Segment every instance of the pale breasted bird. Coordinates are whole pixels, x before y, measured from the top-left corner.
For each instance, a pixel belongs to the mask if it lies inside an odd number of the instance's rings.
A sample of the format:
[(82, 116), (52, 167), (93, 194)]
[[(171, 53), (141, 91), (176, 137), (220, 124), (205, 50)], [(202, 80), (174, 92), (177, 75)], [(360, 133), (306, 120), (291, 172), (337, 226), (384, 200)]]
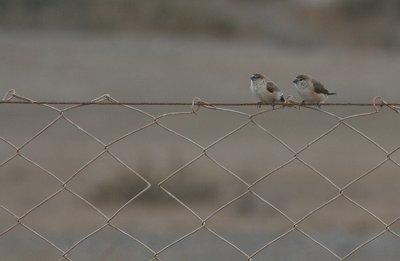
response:
[(317, 103), (319, 104), (323, 103), (327, 100), (329, 95), (336, 95), (336, 93), (332, 93), (327, 90), (322, 83), (312, 78), (311, 76), (307, 75), (298, 75), (294, 81), (293, 80), (294, 85), (302, 99), (303, 99), (302, 103), (309, 102)]
[(275, 102), (285, 102), (282, 91), (279, 89), (275, 83), (267, 78), (263, 75), (258, 73), (251, 75), (250, 89), (253, 95), (261, 101), (257, 103), (259, 108), (260, 107), (262, 103), (271, 103), (274, 108)]

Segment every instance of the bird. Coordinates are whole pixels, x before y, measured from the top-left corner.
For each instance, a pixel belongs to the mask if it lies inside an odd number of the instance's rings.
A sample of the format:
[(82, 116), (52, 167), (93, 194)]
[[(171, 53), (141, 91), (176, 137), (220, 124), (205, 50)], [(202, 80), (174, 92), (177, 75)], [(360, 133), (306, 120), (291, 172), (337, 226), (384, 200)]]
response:
[(261, 107), (262, 102), (263, 103), (271, 103), (274, 109), (275, 102), (279, 101), (283, 103), (285, 102), (282, 91), (279, 89), (275, 83), (267, 78), (263, 75), (258, 73), (254, 73), (250, 78), (251, 79), (250, 84), (250, 89), (253, 95), (261, 101), (257, 103), (257, 107)]
[(301, 103), (303, 104), (306, 102), (314, 102), (318, 103), (318, 107), (319, 106), (327, 100), (329, 95), (336, 95), (336, 93), (329, 92), (324, 86), (322, 83), (314, 79), (309, 75), (302, 74), (297, 76), (293, 82), (296, 89), (303, 100)]

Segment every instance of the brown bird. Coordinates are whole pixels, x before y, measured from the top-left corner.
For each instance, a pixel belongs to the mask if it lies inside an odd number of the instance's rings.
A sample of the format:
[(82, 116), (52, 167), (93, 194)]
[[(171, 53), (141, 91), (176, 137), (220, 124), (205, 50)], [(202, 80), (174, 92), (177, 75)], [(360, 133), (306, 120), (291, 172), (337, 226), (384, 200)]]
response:
[(254, 96), (260, 100), (258, 104), (259, 108), (260, 107), (262, 103), (271, 103), (273, 107), (276, 101), (285, 102), (282, 91), (278, 88), (276, 84), (267, 78), (263, 75), (258, 73), (251, 75), (250, 89)]
[(307, 75), (298, 75), (294, 81), (293, 80), (294, 85), (302, 99), (303, 99), (302, 103), (307, 102), (315, 102), (320, 104), (325, 102), (328, 98), (329, 95), (336, 95), (336, 93), (332, 93), (327, 90), (322, 83), (312, 78), (311, 76)]

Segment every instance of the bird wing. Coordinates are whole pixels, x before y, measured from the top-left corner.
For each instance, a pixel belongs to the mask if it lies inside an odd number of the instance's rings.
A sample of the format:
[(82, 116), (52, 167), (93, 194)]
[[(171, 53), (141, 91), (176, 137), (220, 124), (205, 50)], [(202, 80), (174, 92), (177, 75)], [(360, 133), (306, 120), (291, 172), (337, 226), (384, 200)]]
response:
[(279, 92), (280, 90), (276, 85), (276, 84), (270, 81), (268, 82), (267, 83), (267, 89), (270, 93)]
[(314, 91), (319, 94), (321, 93), (323, 94), (327, 94), (328, 96), (329, 92), (328, 91), (321, 82), (314, 80), (313, 81)]

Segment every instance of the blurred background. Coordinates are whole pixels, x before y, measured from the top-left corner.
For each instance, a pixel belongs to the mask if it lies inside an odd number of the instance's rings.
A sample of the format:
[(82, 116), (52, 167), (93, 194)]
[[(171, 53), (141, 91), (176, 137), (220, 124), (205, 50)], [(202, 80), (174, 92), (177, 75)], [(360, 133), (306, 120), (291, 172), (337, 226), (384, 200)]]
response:
[[(20, 95), (42, 101), (88, 101), (106, 93), (118, 100), (137, 102), (190, 102), (196, 96), (210, 102), (256, 102), (249, 89), (249, 76), (256, 72), (266, 74), (287, 94), (299, 99), (291, 81), (300, 73), (311, 74), (338, 96), (330, 96), (330, 102), (371, 102), (373, 97), (379, 95), (389, 102), (400, 102), (398, 78), (400, 71), (400, 2), (396, 0), (218, 0), (210, 1), (176, 0), (0, 0), (0, 96), (14, 88)], [(115, 224), (157, 251), (200, 225), (198, 220), (157, 186), (160, 181), (201, 153), (201, 149), (158, 127), (153, 126), (111, 145), (110, 150), (152, 184), (151, 189), (127, 206), (114, 220)], [(20, 216), (60, 188), (60, 183), (19, 156), (4, 164), (16, 151), (4, 139), (18, 147), (58, 116), (56, 111), (39, 106), (0, 104), (0, 204)], [(349, 128), (342, 126), (302, 153), (301, 157), (341, 187), (386, 159), (386, 154)], [(226, 208), (208, 222), (209, 226), (249, 254), (291, 228), (292, 224), (261, 201), (249, 196)], [(64, 120), (60, 120), (22, 149), (21, 153), (65, 181), (102, 150), (102, 146)], [(260, 129), (250, 125), (211, 149), (209, 153), (247, 182), (251, 183), (291, 158), (293, 154)], [(336, 195), (336, 189), (304, 165), (294, 162), (255, 187), (256, 192), (296, 220)], [(385, 228), (380, 222), (342, 198), (305, 221), (300, 227), (342, 257)], [(164, 186), (203, 218), (245, 190), (246, 186), (203, 157), (167, 182)], [(24, 218), (24, 222), (64, 250), (105, 222), (97, 212), (68, 192), (64, 191)], [(121, 206), (145, 187), (145, 183), (121, 164), (106, 155), (83, 170), (70, 182), (70, 188), (110, 216)], [(336, 124), (337, 119), (310, 110), (289, 108), (257, 116), (255, 120), (297, 151)], [(400, 215), (398, 204), (400, 182), (398, 165), (389, 162), (347, 190), (347, 194), (388, 223)], [(106, 143), (153, 121), (143, 114), (117, 106), (86, 106), (65, 112), (68, 118)], [(202, 109), (196, 114), (162, 118), (162, 124), (206, 146), (245, 122), (247, 118), (238, 115)], [(112, 229), (107, 228), (74, 249), (69, 256), (74, 260), (149, 260), (153, 257), (145, 248)], [(204, 230), (161, 254), (162, 260), (244, 260), (241, 254)], [(58, 260), (61, 254), (24, 228), (18, 226), (0, 237), (0, 256), (6, 260), (28, 260), (33, 256), (41, 260)], [(261, 252), (254, 260), (338, 260), (334, 256), (299, 233), (293, 233)], [(368, 117), (351, 119), (350, 123), (390, 152), (400, 146), (400, 120), (392, 110), (384, 109), (381, 113)], [(386, 234), (352, 256), (349, 260), (399, 260), (398, 237)], [(142, 110), (155, 115), (176, 111), (191, 111), (190, 107), (140, 106)], [(372, 107), (323, 107), (341, 116), (371, 111)], [(0, 233), (16, 222), (16, 218), (0, 208)], [(260, 110), (254, 106), (231, 108), (253, 114)], [(400, 164), (400, 151), (391, 156)], [(399, 233), (400, 223), (392, 227)]]
[(210, 100), (252, 101), (248, 91), (248, 75), (255, 72), (265, 73), (272, 79), (288, 94), (294, 94), (291, 80), (299, 73), (309, 73), (333, 90), (340, 93), (341, 101), (371, 101), (371, 96), (378, 95), (394, 99), (399, 94), (397, 81), (400, 41), (400, 3), (395, 0), (286, 0), (252, 1), (228, 0), (205, 1), (161, 0), (117, 0), (113, 1), (103, 0), (0, 0), (1, 70), (2, 90), (14, 88), (32, 97), (65, 100), (80, 98), (86, 100), (107, 92), (117, 97), (132, 100), (191, 100), (194, 95)]

